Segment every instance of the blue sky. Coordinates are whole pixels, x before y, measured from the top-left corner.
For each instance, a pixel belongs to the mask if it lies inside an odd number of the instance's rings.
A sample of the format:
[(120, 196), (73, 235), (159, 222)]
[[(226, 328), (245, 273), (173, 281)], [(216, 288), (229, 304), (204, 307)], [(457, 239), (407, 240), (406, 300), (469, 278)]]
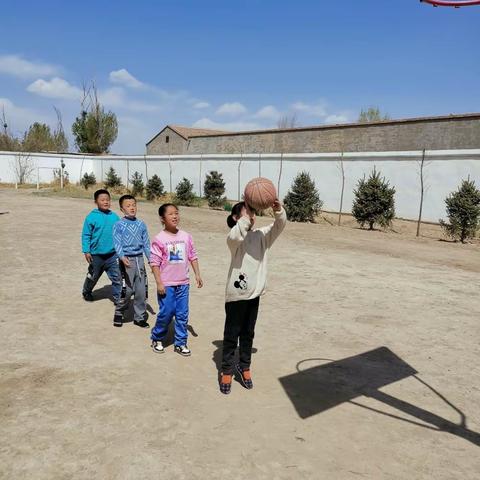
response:
[(0, 44), (0, 107), (4, 107), (8, 122), (17, 135), (37, 120), (55, 125), (54, 105), (62, 111), (66, 132), (79, 111), (82, 83), (94, 79), (105, 107), (115, 112), (119, 121), (119, 136), (111, 151), (117, 153), (145, 153), (145, 143), (167, 123), (230, 130), (274, 128), (280, 115), (296, 114), (299, 125), (308, 125), (355, 121), (361, 108), (375, 105), (395, 118), (480, 111), (480, 7), (456, 9), (432, 7), (417, 0), (273, 1), (269, 0), (165, 1), (23, 1), (2, 6), (2, 32)]

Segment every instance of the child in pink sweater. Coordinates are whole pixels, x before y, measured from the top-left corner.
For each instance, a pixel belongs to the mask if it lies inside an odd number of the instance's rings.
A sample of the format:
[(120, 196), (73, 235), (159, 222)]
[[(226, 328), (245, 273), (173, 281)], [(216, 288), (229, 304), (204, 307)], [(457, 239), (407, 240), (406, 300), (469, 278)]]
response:
[(189, 233), (178, 229), (179, 219), (179, 210), (174, 204), (168, 203), (160, 206), (158, 213), (165, 228), (152, 240), (150, 262), (157, 286), (159, 309), (155, 326), (151, 332), (152, 350), (157, 353), (164, 353), (164, 348), (162, 342), (167, 334), (169, 325), (175, 315), (175, 327), (174, 350), (183, 356), (190, 356), (191, 352), (187, 345), (187, 330), (189, 311), (189, 262), (195, 274), (197, 287), (202, 288), (203, 282), (200, 273), (197, 255), (192, 237)]

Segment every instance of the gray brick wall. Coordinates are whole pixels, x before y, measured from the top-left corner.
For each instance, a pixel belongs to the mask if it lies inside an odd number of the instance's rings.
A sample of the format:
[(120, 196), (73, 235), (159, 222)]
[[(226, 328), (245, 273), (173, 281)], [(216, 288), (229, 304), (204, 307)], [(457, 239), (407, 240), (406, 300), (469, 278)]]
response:
[[(283, 153), (305, 153), (328, 152), (395, 151), (428, 149), (432, 150), (480, 148), (480, 116), (417, 120), (386, 124), (346, 126), (339, 126), (316, 129), (297, 130), (288, 132), (278, 132), (272, 131), (261, 133), (191, 137), (188, 143), (170, 130), (170, 154), (192, 154)], [(147, 154), (169, 154), (164, 136), (168, 129), (148, 146)], [(172, 142), (173, 134), (180, 139)]]

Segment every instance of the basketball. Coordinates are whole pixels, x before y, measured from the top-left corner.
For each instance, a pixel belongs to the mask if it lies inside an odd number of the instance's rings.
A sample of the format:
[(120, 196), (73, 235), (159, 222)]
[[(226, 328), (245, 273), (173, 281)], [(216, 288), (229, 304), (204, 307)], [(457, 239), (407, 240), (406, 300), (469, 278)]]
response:
[(244, 197), (245, 201), (248, 205), (256, 210), (264, 210), (272, 206), (277, 197), (276, 189), (274, 185), (269, 179), (262, 177), (258, 177), (249, 181), (246, 186), (244, 192)]

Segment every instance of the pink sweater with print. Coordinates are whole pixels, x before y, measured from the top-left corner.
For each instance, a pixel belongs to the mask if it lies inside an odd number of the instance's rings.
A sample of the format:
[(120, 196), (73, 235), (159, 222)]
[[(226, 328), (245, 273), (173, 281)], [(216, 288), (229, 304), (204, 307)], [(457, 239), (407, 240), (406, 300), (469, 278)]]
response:
[(189, 262), (193, 261), (197, 259), (197, 255), (192, 236), (187, 232), (180, 230), (175, 234), (173, 234), (164, 230), (154, 237), (151, 247), (150, 265), (160, 267), (162, 282), (165, 286), (173, 286), (189, 284)]

